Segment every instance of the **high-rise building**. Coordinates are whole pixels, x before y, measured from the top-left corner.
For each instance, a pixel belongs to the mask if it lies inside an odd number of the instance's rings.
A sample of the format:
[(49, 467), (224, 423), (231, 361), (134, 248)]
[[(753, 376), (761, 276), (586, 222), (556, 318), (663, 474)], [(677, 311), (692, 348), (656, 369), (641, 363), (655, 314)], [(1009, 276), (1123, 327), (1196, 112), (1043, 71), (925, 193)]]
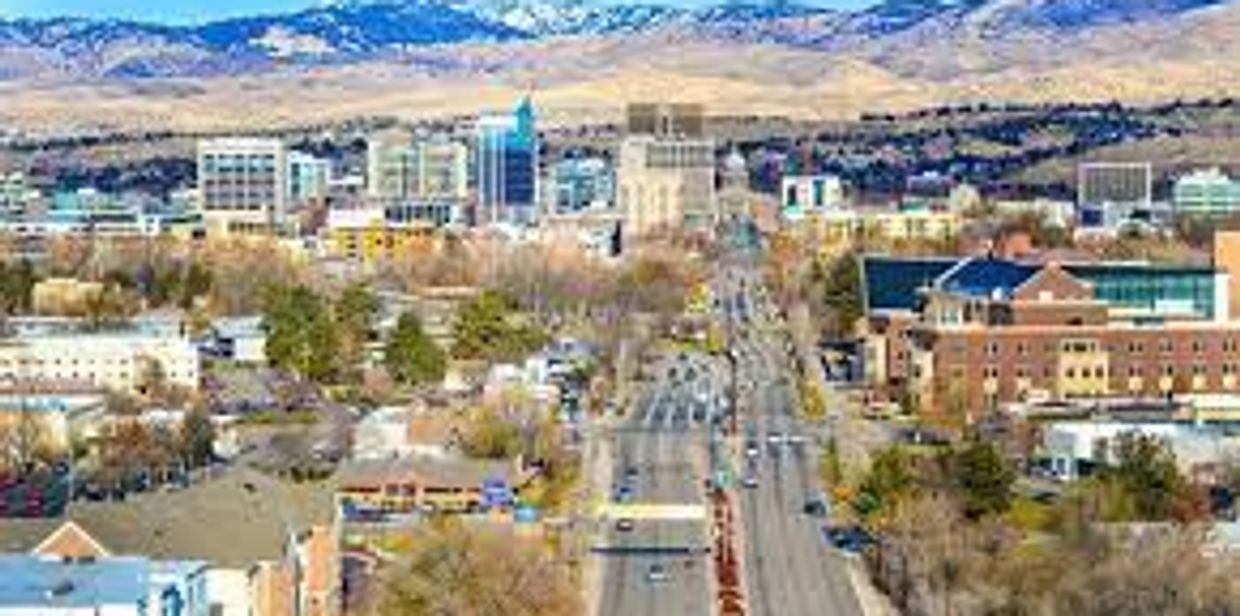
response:
[(281, 233), (288, 223), (286, 196), (288, 170), (285, 149), (280, 140), (251, 138), (219, 138), (200, 141), (198, 147), (198, 183), (204, 220), (209, 233)]
[(713, 141), (703, 139), (664, 138), (646, 135), (625, 137), (620, 146), (617, 176), (618, 201), (623, 217), (625, 234), (639, 236), (659, 230), (681, 229), (704, 230), (711, 228), (719, 219), (715, 185), (716, 167)]
[(371, 140), (368, 149), (368, 175), (367, 194), (371, 200), (386, 208), (398, 208), (412, 219), (444, 224), (461, 220), (464, 216), (462, 212), (469, 196), (468, 153), (466, 146), (440, 135), (422, 139), (411, 139), (405, 132), (382, 134)]
[(538, 153), (539, 145), (532, 102), (527, 98), (512, 113), (488, 114), (479, 117), (475, 129), (474, 169), (476, 176), (478, 199), (477, 222), (517, 224), (532, 224), (538, 219)]
[(705, 132), (704, 107), (699, 104), (675, 103), (632, 103), (627, 106), (627, 134), (632, 135), (646, 135), (667, 138), (702, 138)]
[(1078, 170), (1078, 206), (1128, 205), (1135, 207), (1149, 207), (1152, 201), (1152, 167), (1150, 163), (1091, 162), (1082, 164)]
[(1219, 169), (1213, 168), (1194, 172), (1176, 179), (1173, 189), (1173, 205), (1177, 214), (1217, 217), (1225, 217), (1230, 216), (1240, 210), (1240, 181), (1235, 180)]
[(286, 195), (289, 205), (293, 208), (322, 201), (327, 197), (331, 166), (329, 161), (300, 151), (292, 151), (287, 154), (287, 184)]

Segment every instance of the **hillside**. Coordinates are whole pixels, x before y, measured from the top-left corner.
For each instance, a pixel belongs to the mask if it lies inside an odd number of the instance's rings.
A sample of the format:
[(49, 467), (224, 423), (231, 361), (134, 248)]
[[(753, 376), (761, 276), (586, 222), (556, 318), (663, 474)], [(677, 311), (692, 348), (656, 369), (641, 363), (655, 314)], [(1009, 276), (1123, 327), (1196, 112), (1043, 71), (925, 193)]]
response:
[(333, 5), (288, 15), (258, 16), (191, 27), (75, 20), (0, 22), (0, 124), (36, 130), (59, 127), (220, 129), (240, 125), (326, 121), (369, 115), (416, 117), (447, 115), (506, 105), (522, 93), (532, 92), (554, 122), (613, 118), (627, 100), (674, 97), (705, 102), (720, 113), (785, 115), (809, 119), (847, 118), (873, 109), (897, 111), (938, 104), (980, 100), (1059, 101), (1117, 99), (1132, 102), (1231, 95), (1240, 90), (1240, 0), (891, 0), (864, 11), (844, 13), (785, 4), (735, 5), (689, 10), (643, 5), (600, 5), (532, 0), (401, 0), (379, 3)]

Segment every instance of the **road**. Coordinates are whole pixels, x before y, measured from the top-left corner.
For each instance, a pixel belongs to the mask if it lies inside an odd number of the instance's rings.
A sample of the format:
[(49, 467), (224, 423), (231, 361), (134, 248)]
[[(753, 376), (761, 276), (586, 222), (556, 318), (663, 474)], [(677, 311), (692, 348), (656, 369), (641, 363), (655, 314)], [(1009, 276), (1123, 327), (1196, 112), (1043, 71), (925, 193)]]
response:
[[(752, 268), (729, 269), (720, 287), (724, 292), (723, 310), (730, 323), (737, 376), (741, 433), (746, 448), (756, 443), (757, 456), (745, 455), (750, 472), (756, 479), (756, 486), (742, 488), (741, 505), (744, 533), (746, 597), (750, 613), (758, 616), (851, 615), (862, 611), (847, 571), (847, 561), (828, 547), (821, 532), (826, 518), (806, 513), (807, 502), (819, 496), (818, 463), (821, 436), (808, 428), (797, 416), (797, 402), (786, 350), (772, 307), (763, 296)], [(805, 440), (801, 445), (789, 443), (788, 436)]]
[[(717, 413), (717, 401), (721, 396), (722, 376), (699, 355), (666, 360), (656, 367), (656, 380), (641, 397), (635, 408), (611, 434), (614, 462), (611, 479), (614, 486), (626, 485), (631, 492), (628, 502), (657, 505), (704, 505), (709, 417)], [(631, 530), (618, 530), (616, 522), (610, 522), (602, 534), (607, 548), (602, 591), (598, 612), (606, 616), (633, 616), (650, 615), (689, 616), (710, 614), (711, 598), (710, 566), (704, 550), (708, 544), (708, 526), (704, 520), (637, 520)], [(667, 579), (659, 581), (651, 579), (651, 567), (657, 565), (667, 573)]]

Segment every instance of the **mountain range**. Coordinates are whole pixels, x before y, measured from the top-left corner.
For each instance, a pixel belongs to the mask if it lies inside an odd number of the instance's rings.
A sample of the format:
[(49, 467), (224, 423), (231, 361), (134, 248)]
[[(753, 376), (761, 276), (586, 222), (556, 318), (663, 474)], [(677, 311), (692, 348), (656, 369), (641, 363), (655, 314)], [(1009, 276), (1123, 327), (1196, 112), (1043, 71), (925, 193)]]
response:
[(850, 12), (804, 6), (781, 0), (760, 4), (732, 3), (693, 9), (654, 4), (589, 4), (587, 0), (382, 0), (334, 4), (292, 13), (235, 18), (191, 26), (76, 18), (0, 20), (0, 79), (37, 76), (116, 77), (124, 78), (194, 76), (249, 72), (296, 64), (318, 65), (400, 56), (418, 48), (466, 43), (496, 43), (590, 36), (627, 36), (656, 33), (716, 41), (771, 44), (818, 50), (848, 49), (921, 30), (967, 25), (993, 39), (1017, 32), (1072, 32), (1109, 24), (1163, 20), (1225, 4), (1227, 0), (887, 0), (867, 9)]
[(510, 104), (516, 97), (535, 90), (541, 109), (574, 120), (616, 112), (625, 101), (667, 97), (704, 102), (723, 112), (826, 119), (970, 100), (1119, 100), (1137, 102), (1183, 97), (1234, 96), (1240, 85), (1240, 0), (883, 0), (863, 10), (843, 11), (796, 4), (793, 0), (743, 0), (698, 8), (678, 8), (645, 0), (616, 4), (593, 0), (353, 0), (286, 14), (259, 14), (190, 26), (74, 18), (0, 20), (0, 128), (86, 124), (99, 127), (169, 126), (207, 129), (224, 125), (330, 121), (367, 115), (439, 116)]

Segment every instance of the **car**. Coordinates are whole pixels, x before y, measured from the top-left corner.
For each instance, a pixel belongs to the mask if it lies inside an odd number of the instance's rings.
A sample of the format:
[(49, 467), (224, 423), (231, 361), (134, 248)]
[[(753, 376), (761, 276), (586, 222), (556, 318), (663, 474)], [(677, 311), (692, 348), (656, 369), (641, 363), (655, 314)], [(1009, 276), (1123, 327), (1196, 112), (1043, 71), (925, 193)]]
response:
[(810, 494), (803, 507), (803, 512), (807, 515), (815, 517), (827, 517), (829, 510), (829, 506), (824, 496), (820, 493)]
[(757, 441), (751, 440), (746, 443), (745, 454), (747, 457), (752, 458), (756, 457), (760, 454)]
[(646, 577), (647, 582), (654, 583), (661, 583), (669, 581), (671, 577), (667, 569), (660, 563), (652, 563), (647, 570)]
[(631, 479), (637, 477), (639, 473), (639, 468), (635, 465), (628, 465), (625, 470), (625, 474), (626, 478)]
[(633, 519), (629, 518), (619, 518), (615, 524), (615, 530), (618, 532), (625, 532), (625, 533), (633, 531), (635, 527), (635, 523)]
[(631, 487), (627, 485), (618, 485), (613, 492), (613, 500), (620, 503), (630, 502), (633, 498), (633, 491)]
[(758, 487), (758, 480), (756, 474), (750, 473), (746, 473), (742, 480), (742, 486), (748, 489), (753, 489)]
[(876, 543), (875, 538), (862, 528), (857, 526), (833, 527), (823, 526), (823, 533), (826, 540), (831, 546), (842, 551), (858, 554), (863, 552)]
[(767, 441), (768, 445), (775, 446), (779, 446), (785, 442), (784, 435), (779, 432), (770, 432), (767, 437)]

